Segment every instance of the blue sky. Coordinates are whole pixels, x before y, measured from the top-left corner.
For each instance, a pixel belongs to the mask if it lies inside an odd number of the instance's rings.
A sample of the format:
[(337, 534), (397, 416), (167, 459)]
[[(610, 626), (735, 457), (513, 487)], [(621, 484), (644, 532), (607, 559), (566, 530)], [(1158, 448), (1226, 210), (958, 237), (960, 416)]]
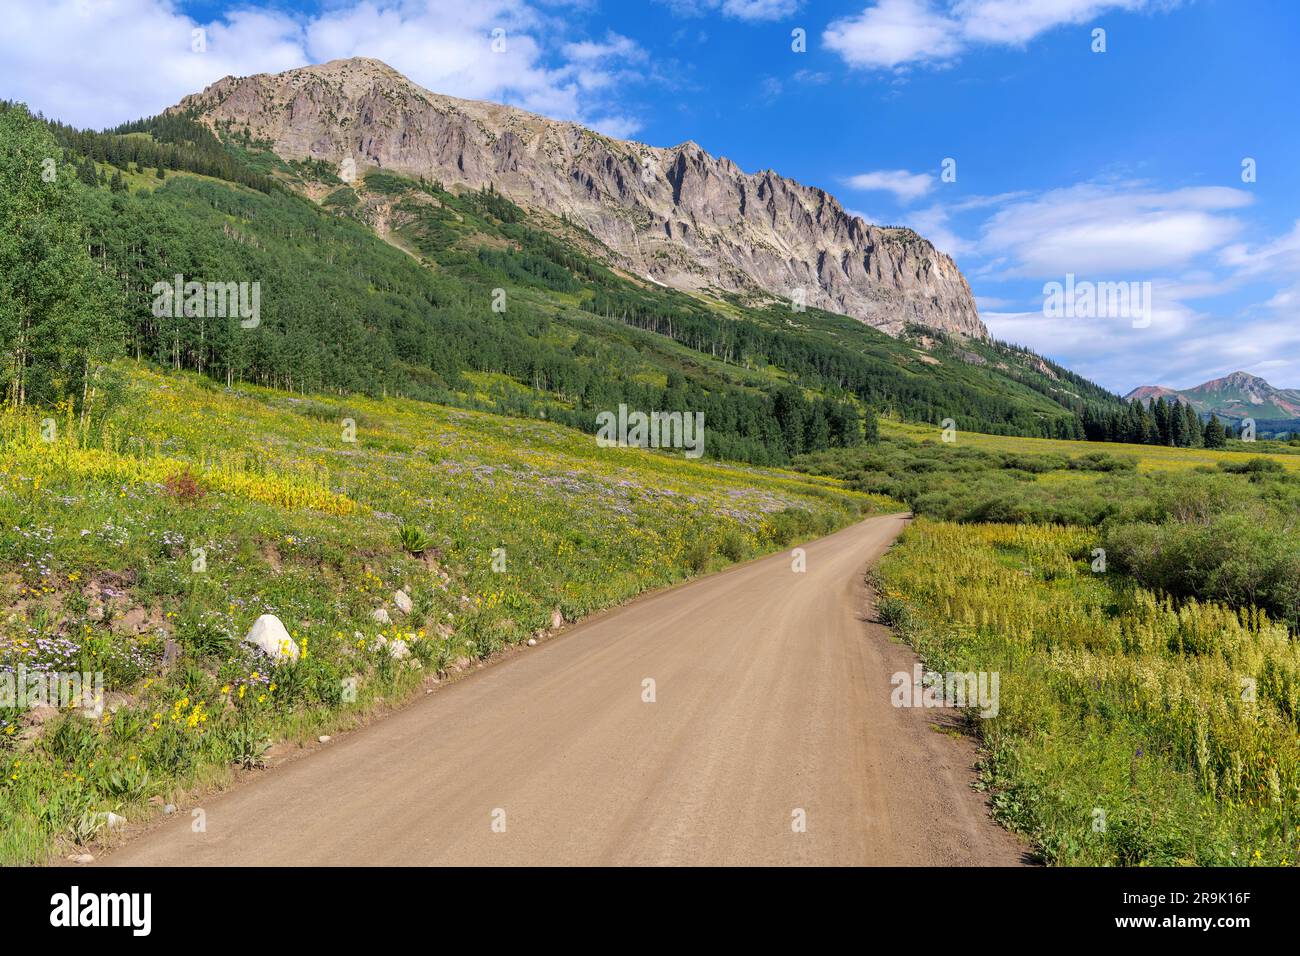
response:
[[(1300, 4), (1286, 0), (851, 0), (330, 0), (326, 2), (171, 2), (167, 0), (3, 0), (5, 26), (0, 35), (0, 93), (69, 122), (98, 127), (156, 112), (224, 75), (277, 70), (354, 54), (378, 57), (436, 92), (502, 101), (664, 147), (690, 139), (752, 171), (768, 168), (831, 192), (872, 222), (911, 225), (957, 259), (977, 296), (982, 316), (995, 336), (1028, 345), (1120, 392), (1142, 383), (1188, 386), (1242, 367), (1281, 386), (1300, 387), (1300, 208), (1294, 183), (1300, 159), (1296, 101), (1300, 80)], [(1043, 285), (1069, 275), (1081, 280), (1151, 282), (1152, 321), (1045, 317)], [(505, 52), (490, 49), (495, 29), (505, 30)], [(205, 50), (193, 52), (192, 30), (205, 30)], [(944, 159), (955, 160), (955, 181), (940, 176)], [(1242, 181), (1245, 159), (1255, 161), (1256, 181)], [(1094, 52), (1098, 27), (1105, 31), (1105, 52)], [(807, 38), (804, 52), (793, 50), (796, 29)]]

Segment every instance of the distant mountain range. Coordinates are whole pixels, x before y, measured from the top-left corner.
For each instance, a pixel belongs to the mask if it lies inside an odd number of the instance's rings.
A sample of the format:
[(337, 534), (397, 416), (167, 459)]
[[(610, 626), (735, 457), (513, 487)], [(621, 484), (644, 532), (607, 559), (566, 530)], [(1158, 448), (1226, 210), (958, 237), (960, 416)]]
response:
[(1212, 413), (1222, 419), (1239, 420), (1249, 417), (1261, 422), (1275, 424), (1300, 421), (1300, 389), (1284, 389), (1275, 387), (1265, 380), (1243, 371), (1237, 371), (1189, 389), (1175, 389), (1158, 385), (1137, 387), (1124, 396), (1126, 400), (1139, 400), (1146, 402), (1152, 398), (1162, 398), (1188, 403), (1204, 417)]

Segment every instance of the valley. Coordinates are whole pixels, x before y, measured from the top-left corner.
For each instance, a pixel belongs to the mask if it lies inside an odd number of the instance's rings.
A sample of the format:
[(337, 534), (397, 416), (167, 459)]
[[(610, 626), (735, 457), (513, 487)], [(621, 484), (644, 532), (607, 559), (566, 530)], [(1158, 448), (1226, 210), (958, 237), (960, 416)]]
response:
[[(1186, 391), (1143, 386), (1125, 399), (1033, 351), (991, 338), (956, 263), (912, 229), (869, 224), (826, 192), (765, 171), (751, 174), (691, 143), (656, 149), (513, 108), (432, 94), (375, 59), (361, 57), (213, 83), (160, 114), (105, 131), (77, 130), (8, 102), (0, 110), (0, 388), (0, 583), (6, 603), (0, 670), (102, 674), (103, 697), (87, 708), (0, 703), (0, 863), (415, 863), (1293, 865), (1297, 850), (1300, 579), (1300, 454), (1285, 430), (1292, 393), (1240, 372)], [(995, 692), (1000, 700), (933, 709), (890, 703), (891, 675), (917, 673)], [(377, 840), (366, 813), (372, 780), (394, 812)], [(316, 822), (289, 835), (275, 809), (309, 803)], [(429, 792), (447, 795), (431, 834), (418, 830)], [(569, 838), (580, 815), (609, 814), (588, 840)], [(493, 842), (498, 808), (527, 839)], [(1259, 441), (1235, 428), (1249, 410), (1261, 410)], [(194, 831), (184, 813), (209, 808), (214, 830)], [(642, 700), (648, 678), (665, 697)]]

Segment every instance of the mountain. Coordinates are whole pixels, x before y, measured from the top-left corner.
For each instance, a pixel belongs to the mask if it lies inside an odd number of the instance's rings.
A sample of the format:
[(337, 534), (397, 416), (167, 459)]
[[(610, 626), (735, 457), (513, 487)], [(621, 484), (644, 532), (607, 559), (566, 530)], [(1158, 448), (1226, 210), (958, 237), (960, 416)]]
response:
[[(40, 353), (41, 403), (116, 401), (126, 367), (91, 364), (122, 355), (206, 377), (210, 385), (238, 391), (246, 382), (302, 394), (397, 396), (554, 422), (593, 432), (600, 413), (617, 408), (701, 412), (708, 422), (706, 455), (776, 465), (799, 454), (871, 440), (877, 415), (938, 426), (950, 418), (964, 431), (1062, 438), (1084, 438), (1084, 417), (1120, 412), (1120, 397), (1025, 349), (974, 335), (904, 322), (893, 337), (855, 318), (811, 305), (797, 313), (786, 300), (748, 290), (680, 290), (636, 273), (574, 215), (511, 201), (493, 180), (478, 188), (367, 166), (345, 180), (337, 163), (283, 156), (242, 127), (181, 109), (100, 132), (78, 130), (0, 101), (0, 155), (62, 156), (55, 182), (84, 267), (107, 286), (89, 314), (103, 328), (76, 341), (99, 343), (95, 355)], [(216, 292), (236, 286), (259, 289), (260, 310), (252, 322), (221, 307)], [(158, 304), (158, 283), (170, 291), (179, 273), (186, 283), (184, 312)], [(0, 168), (17, 189), (29, 186), (20, 161)], [(210, 304), (189, 301), (195, 282)]]
[(1262, 378), (1243, 371), (1238, 371), (1187, 389), (1174, 389), (1163, 386), (1141, 386), (1129, 392), (1124, 399), (1146, 401), (1154, 397), (1186, 402), (1202, 415), (1214, 414), (1221, 418), (1235, 420), (1248, 417), (1261, 421), (1293, 420), (1300, 419), (1300, 389), (1278, 389)]
[(289, 161), (327, 163), (337, 168), (350, 158), (360, 176), (370, 167), (473, 190), (489, 186), (521, 206), (581, 224), (603, 246), (608, 261), (627, 272), (680, 290), (767, 294), (787, 301), (801, 289), (805, 305), (845, 314), (896, 336), (910, 323), (980, 339), (988, 338), (967, 282), (951, 258), (909, 229), (875, 226), (847, 213), (832, 195), (767, 171), (751, 174), (689, 142), (666, 149), (610, 138), (571, 122), (556, 121), (503, 105), (459, 99), (427, 91), (377, 59), (354, 58), (272, 74), (223, 78), (168, 111), (194, 118), (213, 130), (237, 131)]

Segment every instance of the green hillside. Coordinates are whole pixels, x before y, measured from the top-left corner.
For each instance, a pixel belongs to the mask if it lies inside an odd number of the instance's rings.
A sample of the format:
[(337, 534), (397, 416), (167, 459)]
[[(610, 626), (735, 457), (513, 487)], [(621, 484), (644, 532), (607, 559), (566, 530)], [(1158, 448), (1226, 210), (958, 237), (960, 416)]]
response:
[[(172, 117), (131, 124), (115, 134), (90, 134), (52, 125), (75, 204), (83, 213), (89, 256), (112, 281), (112, 317), (121, 331), (120, 351), (177, 369), (193, 369), (224, 383), (248, 382), (291, 390), (396, 395), (556, 420), (591, 431), (597, 412), (617, 407), (704, 412), (709, 456), (780, 464), (794, 455), (871, 439), (877, 413), (997, 434), (1083, 438), (1080, 415), (1087, 406), (1116, 407), (1117, 398), (1049, 362), (1007, 345), (953, 339), (919, 328), (897, 340), (848, 318), (814, 310), (794, 313), (780, 303), (706, 299), (680, 293), (617, 272), (604, 263), (598, 243), (570, 222), (526, 213), (496, 193), (464, 194), (378, 172), (347, 185), (319, 164), (290, 164), (231, 133), (222, 141), (186, 120)], [(187, 281), (260, 283), (260, 315), (256, 329), (242, 328), (238, 317), (205, 320), (152, 314), (154, 284), (180, 274)], [(103, 186), (83, 172), (88, 160), (124, 170), (120, 183)]]

